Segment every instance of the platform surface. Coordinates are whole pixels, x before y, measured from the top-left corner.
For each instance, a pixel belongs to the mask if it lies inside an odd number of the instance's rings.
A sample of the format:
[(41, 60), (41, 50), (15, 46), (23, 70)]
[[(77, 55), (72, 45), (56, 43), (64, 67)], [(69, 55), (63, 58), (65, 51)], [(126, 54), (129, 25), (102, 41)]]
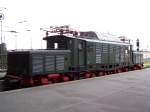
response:
[(89, 79), (82, 80), (63, 83), (56, 84), (37, 87), (17, 90), (2, 92), (0, 92), (0, 112), (150, 112), (150, 69), (142, 69), (144, 70), (139, 70), (111, 75)]

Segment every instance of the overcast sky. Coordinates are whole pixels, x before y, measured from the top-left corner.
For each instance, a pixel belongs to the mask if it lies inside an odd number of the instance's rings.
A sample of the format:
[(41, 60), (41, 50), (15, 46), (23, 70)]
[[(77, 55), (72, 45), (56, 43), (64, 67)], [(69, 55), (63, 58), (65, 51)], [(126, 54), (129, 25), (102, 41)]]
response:
[[(31, 43), (33, 48), (41, 48), (41, 42), (43, 35), (44, 37), (44, 32), (40, 31), (40, 27), (48, 27), (51, 25), (71, 25), (71, 26), (81, 30), (91, 30), (99, 32), (108, 32), (118, 36), (122, 36), (122, 35), (126, 36), (134, 41), (139, 38), (141, 42), (141, 49), (150, 49), (149, 43), (150, 41), (150, 31), (149, 33), (150, 27), (150, 4), (149, 0), (0, 0), (0, 7), (4, 7), (8, 9), (2, 11), (5, 15), (5, 18), (3, 22), (3, 29), (8, 31), (9, 30), (15, 30), (21, 33), (15, 34), (5, 33), (5, 40), (7, 44), (8, 49), (14, 49), (15, 47), (20, 48), (31, 48)], [(29, 22), (25, 22), (19, 23), (19, 22), (24, 20)], [(17, 36), (17, 42), (14, 41)], [(30, 29), (32, 31), (25, 31)], [(12, 26), (14, 28), (8, 28)], [(30, 41), (32, 36), (32, 42)], [(16, 44), (14, 44), (17, 43), (17, 47)]]

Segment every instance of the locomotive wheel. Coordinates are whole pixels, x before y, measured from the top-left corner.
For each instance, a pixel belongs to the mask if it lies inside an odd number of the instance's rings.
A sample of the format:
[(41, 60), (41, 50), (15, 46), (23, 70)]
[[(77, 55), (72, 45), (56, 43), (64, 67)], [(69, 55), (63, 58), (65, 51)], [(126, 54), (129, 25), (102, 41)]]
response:
[(128, 68), (125, 68), (125, 72), (128, 72)]
[(24, 87), (29, 87), (32, 86), (30, 87), (35, 86), (35, 84), (32, 78), (25, 78), (25, 79), (21, 81), (21, 85)]
[(44, 77), (41, 78), (41, 83), (42, 85), (46, 85), (50, 83), (49, 82), (48, 78)]
[(69, 81), (70, 81), (70, 78), (67, 76), (63, 76), (62, 78), (64, 82)]
[(133, 70), (137, 70), (137, 67), (135, 66), (134, 65)]
[(123, 71), (120, 69), (118, 69), (118, 73), (121, 73)]
[(57, 83), (61, 81), (61, 79), (60, 74), (49, 74), (48, 77), (49, 83)]
[(108, 75), (112, 74), (108, 71), (107, 74)]
[(107, 75), (107, 72), (103, 72), (104, 76)]
[(91, 77), (96, 77), (96, 74), (95, 73), (91, 73)]
[(105, 74), (103, 72), (99, 72), (98, 74), (99, 76), (103, 76)]
[(91, 76), (91, 74), (90, 73), (86, 73), (85, 76), (85, 78), (90, 78)]

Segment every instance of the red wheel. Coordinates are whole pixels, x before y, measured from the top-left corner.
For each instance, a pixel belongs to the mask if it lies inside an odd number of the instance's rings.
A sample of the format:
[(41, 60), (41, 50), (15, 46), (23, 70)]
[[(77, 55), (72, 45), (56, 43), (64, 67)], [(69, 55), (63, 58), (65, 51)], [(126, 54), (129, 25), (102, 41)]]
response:
[(118, 73), (121, 73), (122, 71), (122, 69), (118, 69)]
[(41, 84), (44, 85), (45, 85), (49, 84), (48, 78), (44, 77), (42, 77), (41, 80)]
[(91, 74), (87, 73), (85, 74), (85, 78), (90, 78), (91, 76)]
[(30, 86), (34, 86), (35, 85), (33, 79), (31, 78), (26, 78), (24, 79), (23, 79), (21, 83), (23, 83), (21, 85), (26, 87)]
[(99, 72), (98, 74), (99, 76), (103, 76), (105, 74), (103, 72)]
[(96, 77), (96, 74), (95, 73), (91, 73), (91, 77)]
[(70, 80), (71, 79), (67, 76), (63, 76), (63, 81), (65, 82)]
[(103, 72), (103, 76), (107, 75), (107, 72)]
[(135, 65), (133, 69), (134, 70), (136, 70), (137, 69)]
[(125, 68), (125, 72), (128, 72), (128, 68)]

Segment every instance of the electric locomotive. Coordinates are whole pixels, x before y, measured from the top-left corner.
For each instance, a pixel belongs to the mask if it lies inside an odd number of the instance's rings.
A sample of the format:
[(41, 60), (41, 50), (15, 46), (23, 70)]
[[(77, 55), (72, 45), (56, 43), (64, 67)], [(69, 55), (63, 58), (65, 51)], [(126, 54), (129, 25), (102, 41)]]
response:
[[(46, 31), (46, 37), (42, 38), (47, 42), (47, 48), (40, 50), (36, 50), (12, 51), (8, 52), (8, 68), (6, 77), (4, 81), (12, 86), (12, 83), (22, 87), (23, 86), (33, 86), (53, 83), (88, 78), (99, 76), (107, 75), (115, 73), (124, 72), (131, 70), (141, 69), (143, 66), (143, 54), (139, 51), (134, 52), (132, 48), (132, 44), (128, 41), (123, 40), (123, 41), (118, 38), (114, 38), (111, 34), (99, 34), (95, 32), (91, 31), (85, 32), (77, 32), (72, 30), (67, 26), (62, 26), (60, 27), (53, 27), (48, 31)], [(55, 35), (49, 35), (49, 33), (60, 33)], [(109, 36), (111, 36), (111, 40)]]

